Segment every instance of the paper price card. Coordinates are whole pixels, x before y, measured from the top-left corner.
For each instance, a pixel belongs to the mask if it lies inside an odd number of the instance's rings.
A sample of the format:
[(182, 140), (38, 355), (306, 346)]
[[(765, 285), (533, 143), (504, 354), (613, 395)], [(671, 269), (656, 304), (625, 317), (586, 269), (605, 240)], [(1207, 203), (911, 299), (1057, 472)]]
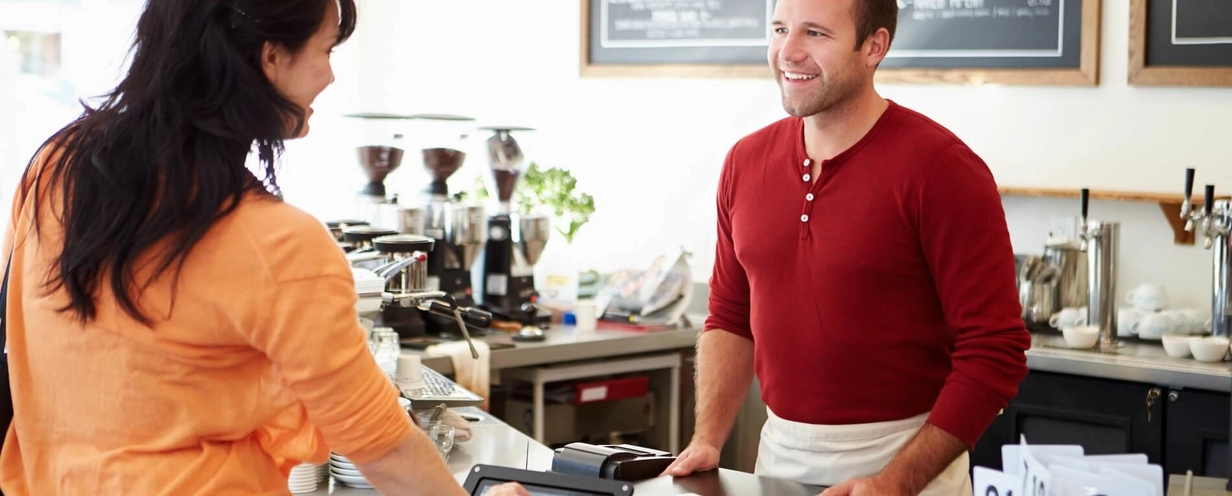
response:
[(973, 469), (973, 483), (974, 489), (973, 496), (1015, 496), (1021, 493), (1022, 482), (1021, 476), (1001, 472), (976, 465)]

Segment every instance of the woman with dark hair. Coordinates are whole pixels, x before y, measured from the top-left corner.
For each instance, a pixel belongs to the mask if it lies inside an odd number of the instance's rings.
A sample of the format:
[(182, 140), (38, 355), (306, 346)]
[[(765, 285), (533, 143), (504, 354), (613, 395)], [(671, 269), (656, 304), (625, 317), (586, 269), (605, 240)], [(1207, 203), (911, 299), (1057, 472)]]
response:
[[(350, 458), (377, 489), (386, 494), (465, 495), (432, 445), (397, 402), (397, 392), (370, 355), (355, 309), (356, 297), (351, 269), (321, 222), (280, 200), (274, 165), (284, 140), (306, 135), (314, 99), (333, 81), (329, 53), (353, 33), (357, 16), (354, 0), (149, 0), (138, 22), (129, 73), (104, 101), (48, 139), (27, 168), (15, 197), (5, 244), (9, 252), (6, 346), (15, 415), (0, 453), (0, 487), (6, 495), (105, 494), (178, 495), (287, 494), (289, 469), (304, 461), (323, 463), (331, 450)], [(246, 168), (245, 159), (255, 145), (262, 171), (260, 179)], [(527, 494), (512, 485), (488, 494)]]

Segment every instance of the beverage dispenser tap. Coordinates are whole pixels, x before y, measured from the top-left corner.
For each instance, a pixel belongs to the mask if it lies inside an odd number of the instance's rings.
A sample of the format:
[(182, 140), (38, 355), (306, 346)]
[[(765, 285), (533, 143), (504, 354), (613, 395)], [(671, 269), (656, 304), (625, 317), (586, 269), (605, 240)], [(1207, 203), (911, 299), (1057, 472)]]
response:
[(1088, 255), (1088, 305), (1087, 324), (1097, 326), (1099, 330), (1099, 340), (1098, 345), (1102, 351), (1113, 351), (1122, 344), (1117, 339), (1116, 305), (1116, 284), (1118, 268), (1120, 223), (1089, 219), (1089, 189), (1083, 188), (1081, 192), (1081, 215), (1079, 236), (1082, 248)]
[(1214, 337), (1232, 337), (1232, 320), (1229, 289), (1232, 285), (1232, 215), (1232, 207), (1227, 200), (1216, 200), (1215, 195), (1215, 186), (1211, 184), (1205, 185), (1203, 209), (1194, 213), (1190, 199), (1193, 187), (1194, 169), (1190, 168), (1186, 170), (1185, 196), (1183, 200), (1181, 216), (1186, 223), (1185, 227), (1186, 231), (1193, 232), (1200, 220), (1201, 229), (1205, 237), (1204, 248), (1212, 251), (1211, 333)]

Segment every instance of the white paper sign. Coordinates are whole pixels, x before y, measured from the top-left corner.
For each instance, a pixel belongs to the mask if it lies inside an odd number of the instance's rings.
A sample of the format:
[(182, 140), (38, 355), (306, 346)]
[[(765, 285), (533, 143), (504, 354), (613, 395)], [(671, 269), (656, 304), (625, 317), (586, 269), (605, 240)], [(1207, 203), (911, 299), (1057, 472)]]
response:
[(1021, 446), (1022, 470), (1022, 489), (1021, 496), (1051, 496), (1052, 478), (1051, 472), (1033, 456), (1026, 443), (1026, 438), (1022, 437), (1020, 442)]
[(1016, 496), (1019, 492), (1023, 482), (1019, 476), (1005, 473), (976, 465), (973, 469), (973, 496)]

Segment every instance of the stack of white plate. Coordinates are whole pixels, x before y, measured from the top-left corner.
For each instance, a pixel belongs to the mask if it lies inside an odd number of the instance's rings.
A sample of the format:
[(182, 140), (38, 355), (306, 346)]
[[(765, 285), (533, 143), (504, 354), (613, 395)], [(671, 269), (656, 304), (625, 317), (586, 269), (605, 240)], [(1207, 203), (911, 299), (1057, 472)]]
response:
[(323, 481), (326, 468), (326, 465), (315, 465), (308, 463), (304, 463), (292, 468), (288, 482), (288, 487), (291, 492), (295, 494), (309, 493), (314, 492), (318, 489), (318, 485)]
[(329, 463), (329, 472), (331, 476), (339, 482), (351, 487), (370, 489), (374, 487), (364, 478), (355, 465), (346, 458), (341, 455), (332, 452)]

